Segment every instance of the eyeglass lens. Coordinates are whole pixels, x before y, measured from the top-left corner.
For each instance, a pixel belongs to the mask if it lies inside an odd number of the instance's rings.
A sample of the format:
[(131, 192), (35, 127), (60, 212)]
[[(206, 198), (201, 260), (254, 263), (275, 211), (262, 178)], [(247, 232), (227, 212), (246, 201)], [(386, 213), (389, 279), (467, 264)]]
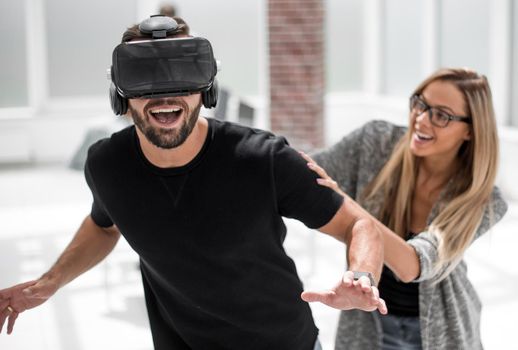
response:
[(425, 112), (428, 112), (428, 116), (431, 123), (436, 126), (441, 127), (446, 127), (448, 124), (450, 119), (449, 114), (437, 108), (428, 105), (417, 96), (413, 96), (411, 100), (411, 110), (415, 111), (419, 115)]

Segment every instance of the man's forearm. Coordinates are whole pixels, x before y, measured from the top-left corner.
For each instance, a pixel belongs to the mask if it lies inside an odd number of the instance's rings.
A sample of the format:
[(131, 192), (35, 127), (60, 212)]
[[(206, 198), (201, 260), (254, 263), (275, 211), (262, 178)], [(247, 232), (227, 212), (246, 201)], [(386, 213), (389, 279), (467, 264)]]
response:
[(379, 229), (371, 218), (363, 214), (355, 203), (347, 198), (344, 198), (344, 202), (330, 222), (318, 229), (330, 235), (346, 244), (348, 265), (350, 270), (358, 271), (371, 272), (374, 276), (376, 281), (379, 281), (383, 264), (384, 252), (383, 240)]
[(352, 225), (348, 228), (345, 241), (346, 245), (347, 253), (348, 269), (354, 271), (360, 271), (371, 272), (374, 276), (375, 282), (379, 281), (383, 264), (384, 256), (383, 241), (378, 228), (372, 220), (361, 218), (354, 221)]
[(106, 257), (114, 248), (120, 236), (120, 234), (114, 226), (109, 228), (101, 228), (94, 223), (90, 216), (87, 216), (81, 225), (73, 239), (49, 271), (42, 276), (43, 279), (50, 279), (60, 288), (94, 266)]
[[(383, 241), (380, 233), (373, 219), (362, 217), (355, 208), (350, 207), (346, 199), (333, 218), (325, 225), (319, 228), (320, 231), (330, 235), (346, 244), (348, 266), (348, 270), (372, 273), (375, 284), (379, 281), (383, 262)], [(387, 313), (386, 305), (383, 300), (379, 298), (378, 290), (362, 278), (357, 284), (352, 280), (354, 276), (351, 271), (346, 271), (339, 282), (333, 289), (325, 291), (305, 291), (302, 295), (303, 300), (310, 302), (319, 301), (334, 308), (343, 310), (358, 309), (366, 311), (372, 311), (377, 309), (383, 314)]]

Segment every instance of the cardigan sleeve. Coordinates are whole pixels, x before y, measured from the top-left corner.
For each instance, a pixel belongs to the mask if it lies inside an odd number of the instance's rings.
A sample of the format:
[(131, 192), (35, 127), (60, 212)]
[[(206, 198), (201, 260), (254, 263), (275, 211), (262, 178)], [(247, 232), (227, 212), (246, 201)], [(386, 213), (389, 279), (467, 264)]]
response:
[[(438, 239), (431, 233), (426, 231), (407, 241), (415, 250), (419, 258), (420, 264), (420, 276), (412, 282), (420, 282), (435, 278), (435, 271), (434, 267), (438, 260)], [(498, 187), (494, 187), (491, 198), (490, 206), (489, 204), (485, 210), (480, 224), (476, 231), (474, 240), (478, 238), (486, 232), (493, 226), (502, 219), (507, 210), (507, 204), (503, 198), (501, 192)]]

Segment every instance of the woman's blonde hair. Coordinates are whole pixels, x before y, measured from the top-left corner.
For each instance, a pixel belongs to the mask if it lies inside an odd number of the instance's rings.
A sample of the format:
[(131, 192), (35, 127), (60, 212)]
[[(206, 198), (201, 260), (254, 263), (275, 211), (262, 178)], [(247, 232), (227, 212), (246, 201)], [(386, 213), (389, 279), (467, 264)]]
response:
[[(421, 94), (428, 85), (435, 81), (450, 82), (464, 95), (467, 114), (471, 116), (471, 140), (464, 142), (459, 151), (458, 157), (460, 167), (448, 184), (447, 195), (440, 199), (440, 210), (437, 216), (426, 229), (438, 237), (438, 261), (436, 265), (436, 281), (442, 280), (457, 264), (462, 258), (464, 252), (473, 240), (492, 192), (497, 171), (498, 157), (498, 138), (490, 88), (486, 77), (468, 69), (440, 69), (425, 80), (416, 89), (413, 94)], [(413, 127), (409, 127), (406, 133), (395, 147), (389, 160), (378, 175), (367, 187), (363, 194), (364, 201), (368, 202), (376, 197), (384, 200), (377, 217), (391, 229), (403, 237), (410, 233), (411, 207), (416, 181), (419, 158), (413, 155), (410, 149), (410, 144)]]

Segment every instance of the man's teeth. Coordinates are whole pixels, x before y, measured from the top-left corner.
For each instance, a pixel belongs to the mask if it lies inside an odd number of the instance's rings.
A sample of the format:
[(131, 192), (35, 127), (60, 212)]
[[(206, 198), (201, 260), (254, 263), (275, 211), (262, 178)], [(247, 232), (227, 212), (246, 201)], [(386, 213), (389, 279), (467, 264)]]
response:
[(155, 114), (158, 113), (175, 113), (180, 111), (182, 109), (180, 108), (171, 108), (167, 109), (159, 109), (153, 110), (150, 112)]

